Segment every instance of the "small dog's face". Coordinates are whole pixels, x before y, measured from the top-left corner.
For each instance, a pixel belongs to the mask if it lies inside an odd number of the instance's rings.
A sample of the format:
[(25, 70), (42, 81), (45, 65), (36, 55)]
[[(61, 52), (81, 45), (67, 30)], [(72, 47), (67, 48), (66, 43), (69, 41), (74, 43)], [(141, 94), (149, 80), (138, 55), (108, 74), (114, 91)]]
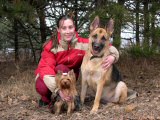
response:
[(100, 28), (99, 25), (100, 27), (99, 17), (96, 17), (91, 24), (90, 29), (90, 38), (89, 36), (90, 44), (90, 49), (93, 55), (97, 56), (102, 55), (105, 51), (105, 49), (108, 49), (109, 45), (109, 39), (113, 31), (113, 20), (111, 19), (108, 23), (107, 27), (105, 28)]
[(70, 89), (72, 82), (71, 76), (70, 78), (68, 75), (63, 75), (63, 73), (60, 79), (60, 87), (63, 89)]
[(60, 71), (59, 70), (56, 76), (56, 80), (57, 84), (60, 89), (72, 89), (72, 86), (75, 85), (75, 81), (76, 83), (75, 79), (76, 81), (75, 75), (72, 69), (71, 71), (70, 71), (67, 73), (63, 73)]

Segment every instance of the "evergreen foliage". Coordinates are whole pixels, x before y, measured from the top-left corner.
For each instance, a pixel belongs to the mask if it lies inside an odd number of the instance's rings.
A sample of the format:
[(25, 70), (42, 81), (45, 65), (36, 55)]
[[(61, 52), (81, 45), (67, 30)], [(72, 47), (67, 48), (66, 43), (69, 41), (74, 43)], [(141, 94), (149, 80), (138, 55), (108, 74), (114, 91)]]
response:
[[(142, 56), (146, 57), (160, 51), (160, 6), (160, 2), (156, 0), (149, 1), (137, 0), (118, 0), (114, 1), (108, 0), (75, 0), (71, 1), (65, 0), (61, 1), (57, 0), (51, 1), (53, 0), (41, 0), (37, 1), (31, 0), (1, 0), (0, 3), (0, 49), (4, 50), (7, 48), (14, 48), (17, 53), (15, 54), (17, 55), (20, 48), (28, 49), (32, 49), (32, 54), (35, 60), (40, 57), (40, 54), (35, 54), (37, 50), (41, 50), (44, 42), (49, 39), (53, 32), (56, 28), (56, 22), (59, 17), (60, 16), (69, 12), (74, 12), (74, 18), (77, 30), (82, 37), (88, 37), (89, 31), (89, 27), (90, 23), (96, 15), (99, 15), (101, 20), (102, 26), (104, 26), (109, 19), (112, 18), (114, 19), (115, 23), (113, 38), (113, 45), (120, 49), (122, 44), (122, 39), (127, 45), (131, 45), (128, 52), (134, 56), (138, 57)], [(125, 30), (132, 28), (133, 33), (137, 35), (127, 39), (122, 38), (121, 34)], [(129, 33), (125, 33), (124, 37)]]

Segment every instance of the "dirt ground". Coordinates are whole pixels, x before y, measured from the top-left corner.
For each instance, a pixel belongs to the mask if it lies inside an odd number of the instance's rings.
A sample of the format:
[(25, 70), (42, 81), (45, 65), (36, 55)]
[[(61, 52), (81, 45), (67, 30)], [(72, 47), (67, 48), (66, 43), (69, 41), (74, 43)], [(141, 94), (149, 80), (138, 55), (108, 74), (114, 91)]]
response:
[(101, 104), (99, 109), (96, 114), (90, 114), (90, 111), (93, 104), (93, 100), (86, 102), (81, 111), (75, 111), (68, 117), (65, 112), (59, 115), (51, 114), (47, 107), (39, 108), (37, 105), (37, 101), (39, 97), (35, 90), (34, 82), (34, 70), (36, 67), (36, 65), (28, 63), (23, 63), (15, 64), (12, 62), (0, 62), (0, 116), (0, 120), (66, 120), (64, 119), (71, 120), (119, 120), (156, 120), (160, 119), (160, 57), (155, 58), (145, 59), (134, 59), (126, 58), (120, 59), (117, 65), (121, 72), (122, 72), (123, 80), (127, 83), (128, 87), (138, 92), (138, 96), (131, 100), (129, 100), (125, 103), (121, 105), (117, 104), (107, 103), (109, 104)]

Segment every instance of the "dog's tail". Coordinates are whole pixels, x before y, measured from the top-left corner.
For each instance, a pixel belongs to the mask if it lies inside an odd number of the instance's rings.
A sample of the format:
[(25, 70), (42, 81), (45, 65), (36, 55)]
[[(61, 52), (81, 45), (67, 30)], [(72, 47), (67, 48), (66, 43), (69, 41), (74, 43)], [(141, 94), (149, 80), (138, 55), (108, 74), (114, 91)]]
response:
[(138, 95), (139, 94), (135, 91), (131, 89), (128, 89), (127, 96), (127, 100), (130, 100), (136, 98)]

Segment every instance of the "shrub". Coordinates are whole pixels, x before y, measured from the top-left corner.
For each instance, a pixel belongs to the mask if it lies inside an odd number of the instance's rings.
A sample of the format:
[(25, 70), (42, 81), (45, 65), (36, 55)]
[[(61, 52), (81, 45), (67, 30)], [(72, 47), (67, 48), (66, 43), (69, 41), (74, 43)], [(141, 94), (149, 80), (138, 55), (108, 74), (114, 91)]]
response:
[(157, 54), (156, 49), (157, 48), (153, 47), (143, 46), (144, 47), (135, 45), (133, 46), (131, 46), (131, 47), (127, 49), (128, 54), (132, 56), (131, 57), (137, 58), (142, 57), (147, 57), (145, 58), (151, 57)]

